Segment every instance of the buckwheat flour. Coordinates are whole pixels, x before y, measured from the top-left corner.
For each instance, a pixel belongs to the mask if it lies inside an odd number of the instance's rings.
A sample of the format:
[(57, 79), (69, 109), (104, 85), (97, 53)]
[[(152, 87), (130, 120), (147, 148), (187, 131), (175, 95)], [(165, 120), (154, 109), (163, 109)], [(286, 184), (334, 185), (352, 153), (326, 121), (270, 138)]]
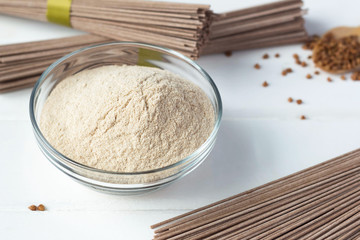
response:
[(168, 71), (154, 68), (135, 66), (114, 66), (102, 66), (91, 70), (86, 70), (65, 79), (56, 86), (45, 102), (40, 119), (40, 127), (45, 137), (53, 147), (66, 156), (80, 163), (96, 168), (110, 171), (125, 172), (134, 172), (159, 168), (175, 163), (194, 152), (209, 137), (214, 125), (214, 111), (210, 101), (202, 90), (192, 83)]

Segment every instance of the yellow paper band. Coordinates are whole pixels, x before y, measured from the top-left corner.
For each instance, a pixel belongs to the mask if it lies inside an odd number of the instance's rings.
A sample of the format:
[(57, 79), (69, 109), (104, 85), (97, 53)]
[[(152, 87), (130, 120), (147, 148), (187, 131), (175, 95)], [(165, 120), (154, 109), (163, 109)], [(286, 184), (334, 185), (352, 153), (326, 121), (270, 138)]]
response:
[(48, 0), (47, 3), (47, 11), (46, 15), (48, 21), (54, 23), (67, 26), (71, 26), (70, 19), (70, 12), (71, 4), (72, 0)]
[(141, 48), (139, 50), (138, 56), (138, 60), (137, 65), (142, 66), (154, 67), (158, 68), (157, 66), (151, 63), (151, 60), (161, 60), (162, 58), (162, 57), (161, 53), (152, 50)]

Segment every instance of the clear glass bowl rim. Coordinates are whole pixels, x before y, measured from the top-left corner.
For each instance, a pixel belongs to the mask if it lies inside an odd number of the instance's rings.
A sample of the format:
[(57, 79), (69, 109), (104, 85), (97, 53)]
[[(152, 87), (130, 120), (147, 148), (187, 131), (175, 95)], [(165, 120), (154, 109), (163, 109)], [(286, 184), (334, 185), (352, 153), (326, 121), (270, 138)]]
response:
[[(30, 117), (34, 132), (39, 138), (44, 145), (63, 160), (86, 170), (104, 174), (121, 175), (142, 175), (146, 174), (157, 173), (174, 168), (190, 161), (205, 149), (216, 136), (219, 129), (223, 110), (221, 97), (216, 85), (212, 79), (206, 71), (191, 59), (171, 49), (155, 45), (136, 42), (123, 41), (119, 42), (115, 42), (92, 45), (92, 46), (85, 47), (70, 53), (64, 56), (53, 63), (45, 70), (35, 84), (32, 91), (29, 104)], [(78, 163), (59, 152), (48, 142), (41, 132), (36, 120), (34, 110), (35, 96), (41, 83), (45, 80), (48, 74), (57, 66), (67, 59), (79, 53), (92, 49), (104, 46), (109, 46), (112, 45), (120, 45), (141, 48), (146, 48), (155, 51), (161, 51), (170, 55), (174, 55), (187, 63), (197, 70), (210, 84), (215, 95), (217, 106), (217, 118), (212, 132), (205, 142), (195, 151), (190, 155), (174, 164), (161, 168), (137, 172), (115, 172), (98, 169)]]

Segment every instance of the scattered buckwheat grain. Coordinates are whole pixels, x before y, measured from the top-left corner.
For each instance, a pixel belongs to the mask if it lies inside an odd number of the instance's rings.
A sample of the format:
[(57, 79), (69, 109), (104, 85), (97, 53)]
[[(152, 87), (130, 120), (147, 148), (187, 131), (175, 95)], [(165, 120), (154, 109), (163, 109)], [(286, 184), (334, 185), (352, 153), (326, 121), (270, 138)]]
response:
[(232, 56), (232, 51), (226, 51), (224, 52), (225, 56), (230, 57)]
[(40, 211), (45, 211), (45, 206), (43, 204), (39, 204), (41, 205), (38, 205), (37, 210)]
[(36, 209), (37, 209), (35, 205), (32, 205), (27, 208), (30, 209), (32, 211), (36, 211)]
[(304, 67), (308, 66), (307, 65), (307, 63), (303, 61), (302, 63), (301, 61), (301, 66)]

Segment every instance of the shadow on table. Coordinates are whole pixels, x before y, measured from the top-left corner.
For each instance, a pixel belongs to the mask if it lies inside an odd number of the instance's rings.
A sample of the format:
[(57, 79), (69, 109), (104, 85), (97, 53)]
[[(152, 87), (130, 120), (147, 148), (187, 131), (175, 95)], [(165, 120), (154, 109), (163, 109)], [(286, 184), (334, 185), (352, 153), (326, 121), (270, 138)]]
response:
[(224, 121), (221, 126), (215, 146), (209, 157), (200, 166), (187, 176), (173, 184), (165, 188), (149, 194), (148, 196), (152, 198), (170, 198), (179, 196), (179, 192), (182, 199), (197, 199), (195, 198), (216, 200), (239, 193), (257, 185), (256, 174), (262, 166), (256, 162), (256, 154), (257, 149), (254, 137), (250, 135), (251, 131), (246, 131), (246, 125), (239, 124), (239, 121)]

